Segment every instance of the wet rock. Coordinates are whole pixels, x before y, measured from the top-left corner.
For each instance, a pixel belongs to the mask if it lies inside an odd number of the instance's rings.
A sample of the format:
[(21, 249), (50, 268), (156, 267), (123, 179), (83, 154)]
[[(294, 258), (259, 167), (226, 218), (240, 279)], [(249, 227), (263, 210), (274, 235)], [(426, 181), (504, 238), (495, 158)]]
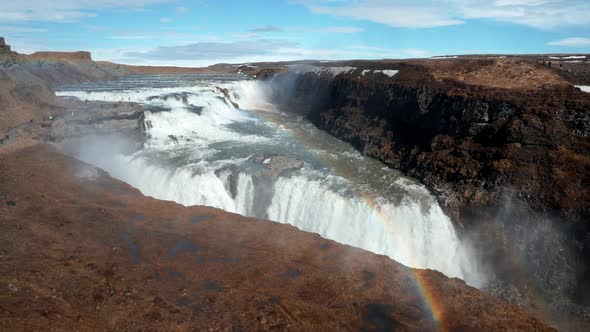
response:
[(180, 143), (179, 142), (178, 138), (174, 135), (168, 135), (168, 136), (171, 140), (172, 141), (176, 144)]
[(243, 169), (236, 165), (230, 165), (219, 169), (214, 172), (219, 179), (227, 178), (226, 183), (227, 189), (231, 196), (234, 200), (237, 195), (237, 183), (239, 174)]
[(188, 111), (197, 115), (201, 115), (202, 112), (204, 108), (203, 106), (188, 105), (186, 108)]
[(305, 165), (303, 161), (293, 158), (276, 154), (258, 154), (249, 158), (248, 163), (240, 166), (234, 165), (230, 165), (214, 171), (218, 177), (223, 180), (230, 195), (234, 198), (237, 196), (238, 186), (238, 180), (240, 173), (249, 174), (252, 178), (255, 201), (251, 211), (247, 214), (262, 217), (266, 217), (266, 211), (272, 200), (274, 185), (278, 177), (286, 172), (299, 169)]
[(254, 194), (256, 198), (256, 203), (253, 208), (254, 215), (262, 217), (267, 217), (266, 212), (272, 201), (274, 185), (278, 177), (286, 172), (298, 169), (304, 166), (304, 161), (285, 156), (273, 154), (261, 154), (253, 156), (249, 159), (255, 166), (252, 176), (254, 187)]
[[(150, 125), (145, 122), (145, 116), (143, 108), (137, 104), (129, 103), (116, 103), (92, 101), (93, 102), (85, 102), (75, 99), (64, 99), (60, 101), (61, 107), (65, 108), (67, 116), (56, 118), (50, 125), (49, 140), (58, 142), (67, 139), (85, 137), (99, 135), (110, 135), (115, 134), (121, 136), (126, 136), (134, 140), (141, 141)], [(79, 112), (78, 109), (84, 109), (84, 112)]]
[(181, 92), (179, 93), (173, 93), (155, 96), (151, 96), (146, 99), (149, 101), (158, 100), (167, 101), (170, 99), (178, 101), (180, 101), (185, 105), (189, 105), (189, 97), (193, 95), (192, 93), (186, 92)]
[(224, 101), (226, 100), (230, 102), (235, 108), (239, 108), (239, 104), (232, 100), (232, 99), (228, 89), (227, 88), (223, 88), (217, 87), (218, 91), (222, 93), (223, 94), (225, 98)]
[(281, 155), (273, 154), (260, 154), (252, 157), (248, 160), (261, 167), (263, 167), (254, 172), (254, 177), (267, 177), (274, 180), (282, 173), (291, 170), (295, 170), (303, 167), (304, 163), (303, 161), (293, 158)]

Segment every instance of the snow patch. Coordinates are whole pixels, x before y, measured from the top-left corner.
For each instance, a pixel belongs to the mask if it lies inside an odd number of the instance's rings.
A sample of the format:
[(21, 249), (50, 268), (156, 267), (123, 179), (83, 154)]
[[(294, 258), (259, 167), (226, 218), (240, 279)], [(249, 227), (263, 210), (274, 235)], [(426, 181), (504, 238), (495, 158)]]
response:
[(336, 76), (343, 73), (347, 73), (356, 69), (355, 67), (350, 67), (346, 66), (348, 67), (326, 67), (322, 68), (318, 71), (315, 72), (327, 72), (332, 74), (335, 76)]
[(340, 75), (338, 74), (348, 73), (357, 69), (356, 67), (342, 66), (344, 67), (325, 67), (309, 65), (289, 65), (296, 74), (311, 72), (319, 74), (329, 74), (335, 76)]
[(430, 57), (430, 59), (454, 59), (459, 57), (457, 56), (432, 56), (434, 57)]
[(396, 70), (376, 70), (373, 72), (377, 73), (381, 73), (390, 77), (392, 77), (398, 73), (400, 71)]
[(586, 59), (586, 56), (567, 56), (563, 57), (555, 56), (551, 56), (547, 58), (552, 59), (565, 60), (572, 59)]

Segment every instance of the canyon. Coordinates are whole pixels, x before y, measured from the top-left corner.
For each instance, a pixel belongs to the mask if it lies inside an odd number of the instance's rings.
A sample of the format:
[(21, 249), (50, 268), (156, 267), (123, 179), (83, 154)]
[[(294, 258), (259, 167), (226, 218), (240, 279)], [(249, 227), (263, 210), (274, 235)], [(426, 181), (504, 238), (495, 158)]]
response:
[[(494, 329), (535, 330), (551, 329), (532, 315), (565, 329), (584, 328), (587, 314), (588, 186), (588, 144), (590, 95), (572, 86), (561, 73), (546, 68), (533, 58), (482, 58), (400, 61), (363, 61), (324, 63), (264, 63), (239, 66), (223, 65), (195, 69), (134, 67), (93, 61), (88, 53), (39, 52), (28, 56), (9, 52), (0, 56), (0, 132), (9, 137), (0, 145), (3, 231), (2, 276), (10, 291), (2, 294), (0, 326), (40, 329), (48, 323), (61, 329), (93, 330), (99, 328), (128, 330), (175, 327), (182, 330), (200, 328), (237, 329), (450, 330)], [(388, 258), (322, 238), (287, 225), (242, 216), (207, 207), (181, 205), (150, 198), (99, 169), (62, 154), (48, 143), (92, 135), (120, 134), (130, 139), (129, 152), (139, 148), (146, 130), (146, 108), (135, 103), (56, 98), (54, 92), (58, 86), (113, 79), (135, 74), (227, 74), (246, 73), (268, 88), (267, 97), (280, 105), (287, 105), (318, 128), (350, 144), (360, 152), (418, 179), (432, 192), (462, 238), (473, 244), (490, 280), (480, 291), (434, 270), (410, 269)], [(292, 162), (272, 156), (258, 156), (259, 161), (283, 166)], [(240, 107), (240, 98), (226, 90), (226, 97)], [(576, 84), (585, 84), (584, 75), (578, 74)]]

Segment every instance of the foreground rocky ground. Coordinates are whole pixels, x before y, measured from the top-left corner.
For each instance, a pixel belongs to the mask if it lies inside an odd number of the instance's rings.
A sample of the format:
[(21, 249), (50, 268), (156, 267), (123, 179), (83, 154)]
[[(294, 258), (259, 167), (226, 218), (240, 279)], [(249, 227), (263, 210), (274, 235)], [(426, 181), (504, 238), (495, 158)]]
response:
[[(211, 208), (182, 206), (145, 197), (136, 190), (92, 167), (59, 154), (48, 145), (37, 145), (0, 158), (0, 286), (0, 329), (5, 330), (213, 330), (434, 330), (551, 330), (546, 325), (528, 316), (519, 308), (488, 296), (456, 279), (448, 279), (438, 272), (409, 269), (387, 258), (336, 243), (282, 224), (242, 217)], [(423, 289), (432, 306), (428, 305), (421, 296), (418, 287)], [(432, 319), (432, 309), (437, 313), (438, 323)]]

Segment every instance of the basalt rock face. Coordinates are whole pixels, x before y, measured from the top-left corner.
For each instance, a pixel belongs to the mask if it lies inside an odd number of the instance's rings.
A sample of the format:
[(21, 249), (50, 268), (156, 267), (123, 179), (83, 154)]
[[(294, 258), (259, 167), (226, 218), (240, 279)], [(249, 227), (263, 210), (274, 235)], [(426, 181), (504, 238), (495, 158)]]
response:
[[(296, 110), (304, 114), (317, 126), (353, 144), (368, 155), (378, 158), (390, 166), (401, 169), (421, 179), (441, 195), (443, 205), (461, 221), (462, 208), (468, 204), (488, 205), (497, 201), (504, 193), (503, 187), (510, 184), (512, 191), (521, 192), (520, 198), (531, 206), (547, 211), (557, 209), (574, 221), (588, 220), (590, 197), (587, 190), (574, 190), (590, 179), (586, 167), (590, 161), (590, 95), (568, 85), (548, 85), (538, 89), (504, 89), (466, 84), (458, 81), (438, 81), (427, 72), (419, 73), (420, 67), (409, 67), (407, 72), (389, 78), (382, 75), (359, 76), (356, 72), (338, 75), (327, 84), (322, 76), (313, 81), (313, 73), (307, 73), (296, 80), (294, 99), (306, 99)], [(317, 103), (308, 102), (316, 90)], [(318, 87), (318, 81), (327, 88), (327, 92)], [(445, 189), (449, 186), (453, 187), (452, 192)]]
[[(590, 95), (575, 88), (541, 65), (511, 60), (458, 60), (438, 63), (393, 63), (388, 66), (400, 72), (393, 76), (379, 75), (361, 67), (336, 76), (328, 82), (326, 89), (315, 94), (321, 98), (312, 106), (289, 108), (305, 115), (318, 127), (352, 144), (364, 153), (421, 180), (437, 194), (444, 209), (460, 227), (463, 236), (475, 242), (483, 261), (490, 265), (491, 285), (503, 284), (490, 292), (518, 303), (537, 306), (530, 283), (539, 284), (543, 294), (549, 298), (551, 312), (573, 312), (578, 316), (589, 315), (590, 291), (587, 269), (590, 260)], [(295, 79), (292, 105), (306, 105), (296, 100), (308, 99), (314, 73), (307, 73)], [(315, 84), (326, 79), (317, 76)]]

